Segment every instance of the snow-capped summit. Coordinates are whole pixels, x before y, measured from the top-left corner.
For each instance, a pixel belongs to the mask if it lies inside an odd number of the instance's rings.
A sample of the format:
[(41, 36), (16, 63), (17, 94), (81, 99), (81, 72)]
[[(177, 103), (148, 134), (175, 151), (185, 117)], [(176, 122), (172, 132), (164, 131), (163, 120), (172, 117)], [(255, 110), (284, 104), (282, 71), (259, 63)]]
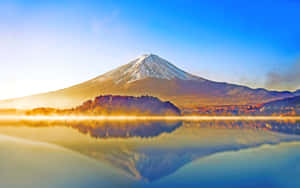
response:
[[(127, 83), (147, 78), (154, 78), (172, 80), (170, 79), (191, 80), (199, 80), (200, 78), (192, 75), (178, 68), (166, 60), (156, 55), (152, 54), (147, 54), (139, 57), (133, 60), (127, 64), (107, 73), (103, 76), (107, 78), (108, 77), (114, 80), (118, 83), (121, 82), (126, 81)], [(104, 77), (99, 77), (100, 81)]]

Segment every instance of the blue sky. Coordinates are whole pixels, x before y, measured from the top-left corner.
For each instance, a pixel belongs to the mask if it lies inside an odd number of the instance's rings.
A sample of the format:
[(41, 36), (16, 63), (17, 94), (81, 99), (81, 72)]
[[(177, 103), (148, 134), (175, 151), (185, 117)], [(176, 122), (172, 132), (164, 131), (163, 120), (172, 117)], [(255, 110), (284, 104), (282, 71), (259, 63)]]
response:
[(244, 0), (204, 1), (151, 0), (85, 1), (61, 1), (4, 0), (0, 2), (0, 83), (2, 87), (0, 95), (0, 99), (21, 96), (63, 88), (90, 79), (127, 62), (140, 55), (147, 53), (154, 53), (168, 60), (184, 70), (212, 80), (242, 84), (254, 87), (265, 87), (270, 89), (289, 90), (300, 88), (299, 68), (300, 46), (300, 1), (294, 0), (274, 0), (248, 1)]

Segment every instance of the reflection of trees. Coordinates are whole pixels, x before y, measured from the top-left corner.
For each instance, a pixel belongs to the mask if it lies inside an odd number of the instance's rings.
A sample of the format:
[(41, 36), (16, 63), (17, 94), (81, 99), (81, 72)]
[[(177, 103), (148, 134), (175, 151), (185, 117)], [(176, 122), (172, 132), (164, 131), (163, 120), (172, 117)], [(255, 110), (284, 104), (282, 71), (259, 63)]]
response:
[(176, 122), (158, 121), (124, 121), (120, 121), (116, 122), (112, 121), (96, 121), (92, 122), (82, 122), (70, 125), (74, 128), (78, 130), (82, 133), (91, 135), (92, 137), (99, 138), (103, 138), (122, 137), (126, 138), (127, 137), (152, 137), (160, 135), (162, 133), (169, 133), (181, 126), (182, 122), (174, 121)]
[[(37, 121), (24, 120), (20, 121), (11, 121), (5, 122), (1, 121), (0, 126), (3, 125), (18, 126), (22, 125), (34, 127), (59, 126), (70, 127), (77, 129), (80, 133), (88, 134), (93, 137), (97, 138), (101, 138), (120, 137), (124, 138), (129, 137), (152, 137), (160, 135), (162, 133), (170, 133), (182, 125), (182, 121), (168, 121), (156, 120), (158, 121), (140, 120), (135, 121), (131, 120), (117, 121), (103, 120), (99, 121), (95, 120), (67, 120), (61, 121), (53, 120)], [(236, 129), (247, 129), (264, 130), (271, 131), (288, 134), (293, 134), (300, 135), (300, 121), (293, 120), (271, 121), (256, 121), (248, 120), (250, 121), (240, 120), (242, 121), (234, 120), (230, 121), (230, 120), (209, 120), (205, 121), (188, 121), (184, 122), (185, 127), (190, 125), (197, 126), (200, 128), (213, 128)]]
[(196, 125), (200, 128), (215, 128), (234, 129), (251, 129), (272, 131), (281, 133), (290, 134), (295, 134), (300, 135), (300, 121), (291, 120), (277, 121), (228, 121), (217, 120), (213, 121), (209, 121), (189, 122), (185, 122), (186, 127), (187, 126), (191, 125), (195, 126)]
[[(5, 122), (1, 121), (0, 126), (3, 125), (18, 126), (23, 125), (35, 127), (56, 126), (60, 126), (71, 127), (78, 130), (82, 133), (91, 135), (92, 137), (99, 138), (122, 137), (124, 138), (129, 137), (152, 137), (157, 136), (165, 132), (170, 133), (182, 125), (182, 121), (153, 121), (141, 120), (135, 121), (131, 120), (125, 121), (108, 121), (103, 120), (99, 121), (95, 120), (86, 120), (82, 121), (72, 120), (59, 121), (53, 120), (37, 121), (23, 120), (21, 121), (11, 121)], [(200, 128), (215, 128), (238, 129), (250, 129), (265, 130), (283, 133), (288, 134), (295, 134), (300, 135), (300, 121), (293, 120), (273, 121), (237, 121), (231, 120), (233, 121), (212, 120), (208, 120), (210, 121), (188, 122), (183, 123), (187, 126), (191, 125), (195, 126), (196, 125)]]
[[(25, 120), (27, 121), (15, 122), (15, 126), (20, 126), (20, 124), (33, 127), (49, 127), (53, 126), (68, 127), (75, 129), (84, 134), (87, 134), (95, 138), (114, 138), (121, 137), (119, 138), (136, 137), (154, 137), (159, 135), (163, 133), (170, 133), (182, 125), (182, 121), (141, 121), (143, 120), (135, 121), (91, 121), (88, 120), (82, 121), (31, 121)], [(14, 125), (11, 122), (10, 125)]]

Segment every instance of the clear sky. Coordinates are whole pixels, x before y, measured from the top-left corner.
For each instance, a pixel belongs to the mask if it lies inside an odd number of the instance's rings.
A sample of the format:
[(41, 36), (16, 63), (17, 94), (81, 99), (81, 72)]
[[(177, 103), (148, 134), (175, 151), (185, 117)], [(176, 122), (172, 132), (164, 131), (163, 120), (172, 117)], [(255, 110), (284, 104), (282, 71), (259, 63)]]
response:
[(38, 1), (28, 0), (0, 0), (0, 84), (1, 88), (0, 99), (16, 97), (63, 88), (92, 78), (119, 66), (140, 55), (147, 53), (154, 53), (168, 60), (186, 71), (212, 80), (242, 84), (254, 87), (265, 87), (270, 89), (289, 90), (300, 88), (300, 0), (235, 0), (210, 0), (204, 1), (178, 0), (102, 0), (96, 1), (80, 0), (42, 0)]

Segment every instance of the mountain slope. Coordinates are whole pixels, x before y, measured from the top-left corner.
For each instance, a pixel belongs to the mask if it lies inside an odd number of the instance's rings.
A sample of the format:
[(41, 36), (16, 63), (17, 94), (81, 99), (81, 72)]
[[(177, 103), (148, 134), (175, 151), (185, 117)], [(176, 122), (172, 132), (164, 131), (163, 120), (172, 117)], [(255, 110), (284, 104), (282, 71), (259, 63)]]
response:
[(157, 97), (161, 99), (170, 101), (180, 107), (192, 107), (204, 105), (243, 104), (255, 104), (277, 99), (294, 96), (292, 92), (284, 92), (270, 91), (263, 89), (252, 89), (248, 87), (231, 84), (210, 81), (203, 78), (192, 75), (180, 69), (156, 55), (148, 54), (137, 58), (127, 64), (95, 78), (77, 85), (67, 88), (52, 92), (35, 95), (21, 98), (2, 101), (0, 103), (0, 108), (33, 108), (43, 106), (61, 108), (67, 108), (76, 106), (87, 100), (91, 99), (97, 96), (110, 94), (117, 95), (149, 95)]

